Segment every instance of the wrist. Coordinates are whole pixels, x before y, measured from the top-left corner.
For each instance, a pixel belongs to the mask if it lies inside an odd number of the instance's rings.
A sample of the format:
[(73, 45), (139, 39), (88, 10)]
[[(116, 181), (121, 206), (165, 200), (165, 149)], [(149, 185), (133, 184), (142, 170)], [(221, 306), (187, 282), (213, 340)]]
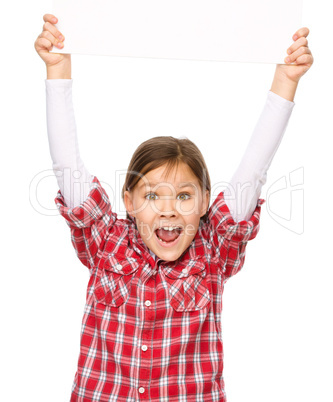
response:
[(57, 63), (59, 64), (55, 65), (47, 66), (47, 79), (71, 79), (71, 65), (67, 63), (65, 64)]
[(290, 101), (294, 101), (294, 99), (298, 84), (298, 81), (293, 80), (288, 77), (284, 74), (284, 72), (279, 69), (279, 66), (277, 66), (272, 84), (271, 89), (271, 91), (284, 98)]

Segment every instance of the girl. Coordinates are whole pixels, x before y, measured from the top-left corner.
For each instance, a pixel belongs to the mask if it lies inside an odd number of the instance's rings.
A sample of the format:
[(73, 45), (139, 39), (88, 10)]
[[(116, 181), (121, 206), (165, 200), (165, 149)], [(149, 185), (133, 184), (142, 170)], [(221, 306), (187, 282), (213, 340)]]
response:
[(277, 65), (273, 83), (264, 108), (242, 160), (230, 183), (229, 189), (233, 196), (226, 200), (222, 191), (209, 208), (211, 185), (204, 158), (196, 146), (189, 140), (170, 137), (158, 137), (147, 140), (137, 148), (131, 160), (122, 193), (127, 212), (127, 219), (118, 219), (100, 182), (86, 170), (79, 155), (71, 93), (72, 86), (70, 54), (48, 53), (52, 46), (64, 47), (64, 37), (54, 25), (58, 20), (52, 15), (46, 13), (44, 27), (34, 46), (47, 67), (46, 92), (48, 133), (53, 166), (60, 188), (56, 200), (59, 210), (71, 229), (72, 241), (79, 259), (91, 270), (82, 328), (80, 354), (71, 397), (71, 402), (110, 401), (126, 402), (139, 400), (199, 402), (226, 401), (223, 377), (223, 348), (221, 334), (222, 293), (225, 282), (243, 267), (247, 242), (258, 234), (261, 205), (264, 201), (259, 196), (268, 169), (285, 131), (294, 105), (293, 101), (299, 78), (312, 66), (313, 58), (307, 44), (308, 28), (299, 29), (293, 37), (294, 42), (287, 51), (286, 65)]

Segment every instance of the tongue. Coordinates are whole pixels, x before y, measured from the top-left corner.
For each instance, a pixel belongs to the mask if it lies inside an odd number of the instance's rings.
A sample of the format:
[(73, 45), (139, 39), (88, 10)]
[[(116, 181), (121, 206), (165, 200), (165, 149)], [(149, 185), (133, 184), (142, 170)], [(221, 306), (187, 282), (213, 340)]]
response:
[(175, 240), (179, 235), (181, 230), (177, 229), (171, 231), (162, 229), (158, 229), (156, 232), (158, 237), (162, 240), (166, 242), (171, 242)]

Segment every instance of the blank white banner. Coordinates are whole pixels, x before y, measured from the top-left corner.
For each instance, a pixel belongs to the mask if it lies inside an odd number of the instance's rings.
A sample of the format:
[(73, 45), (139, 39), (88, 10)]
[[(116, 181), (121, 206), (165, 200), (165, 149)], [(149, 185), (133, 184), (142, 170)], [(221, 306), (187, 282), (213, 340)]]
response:
[(302, 0), (97, 0), (53, 0), (53, 13), (58, 19), (57, 27), (66, 36), (64, 49), (53, 48), (52, 52), (61, 53), (120, 56), (133, 57), (225, 61), (273, 63), (284, 63), (287, 48), (293, 43), (292, 36), (301, 26)]

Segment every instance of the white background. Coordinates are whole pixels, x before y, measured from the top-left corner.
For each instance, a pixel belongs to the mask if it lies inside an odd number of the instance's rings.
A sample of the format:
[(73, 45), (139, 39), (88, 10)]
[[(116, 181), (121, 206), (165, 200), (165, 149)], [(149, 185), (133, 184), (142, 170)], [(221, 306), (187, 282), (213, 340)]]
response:
[[(301, 80), (295, 100), (296, 105), (284, 138), (268, 173), (268, 180), (261, 195), (265, 198), (271, 186), (294, 171), (304, 172), (304, 183), (277, 193), (262, 208), (261, 229), (257, 238), (248, 244), (244, 269), (226, 284), (223, 302), (223, 322), (225, 358), (224, 373), (228, 402), (309, 401), (332, 402), (333, 349), (332, 308), (332, 265), (331, 202), (333, 193), (331, 181), (332, 91), (332, 46), (328, 2), (304, 0), (303, 24), (311, 29), (309, 40), (315, 59), (315, 65)], [(40, 1), (7, 3), (1, 14), (1, 141), (1, 272), (1, 399), (7, 402), (19, 401), (50, 402), (68, 401), (75, 372), (79, 348), (80, 326), (84, 306), (88, 272), (75, 256), (67, 226), (61, 217), (54, 215), (54, 199), (58, 190), (55, 178), (51, 176), (41, 181), (37, 191), (40, 208), (50, 208), (37, 211), (30, 202), (30, 186), (36, 175), (52, 175), (47, 139), (45, 103), (45, 65), (34, 50), (34, 42), (43, 26), (42, 16), (51, 11), (51, 2)], [(136, 146), (145, 139), (157, 135), (187, 136), (197, 143), (208, 163), (213, 185), (229, 179), (236, 168), (264, 104), (274, 73), (275, 65), (257, 64), (121, 58), (76, 55), (72, 57), (73, 96), (82, 157), (88, 169), (102, 181), (114, 187), (115, 170), (125, 170)], [(304, 219), (298, 216), (304, 203)]]

